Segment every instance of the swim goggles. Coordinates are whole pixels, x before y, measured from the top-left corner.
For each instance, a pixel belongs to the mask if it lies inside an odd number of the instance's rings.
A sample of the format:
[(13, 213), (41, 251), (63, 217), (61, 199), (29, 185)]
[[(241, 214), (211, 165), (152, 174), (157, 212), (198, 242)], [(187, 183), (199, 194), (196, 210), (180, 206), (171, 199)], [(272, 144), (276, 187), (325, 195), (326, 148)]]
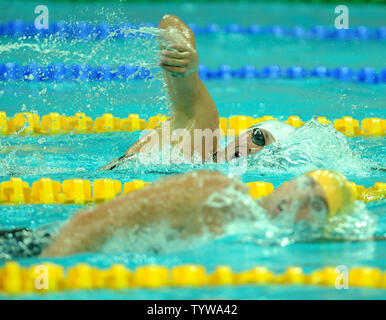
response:
[(265, 139), (264, 135), (260, 129), (258, 128), (254, 128), (253, 131), (251, 138), (252, 142), (257, 145), (260, 146), (265, 146)]

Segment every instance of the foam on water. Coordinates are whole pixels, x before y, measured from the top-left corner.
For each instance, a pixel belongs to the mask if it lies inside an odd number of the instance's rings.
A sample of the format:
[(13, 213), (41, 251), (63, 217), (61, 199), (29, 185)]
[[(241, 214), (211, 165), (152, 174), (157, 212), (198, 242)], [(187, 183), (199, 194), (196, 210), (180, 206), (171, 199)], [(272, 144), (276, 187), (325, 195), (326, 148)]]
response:
[(281, 174), (284, 172), (289, 172), (299, 174), (318, 168), (322, 168), (339, 171), (344, 174), (351, 174), (361, 176), (367, 176), (371, 174), (371, 167), (376, 166), (375, 162), (362, 159), (360, 155), (352, 151), (345, 136), (336, 130), (330, 125), (326, 125), (319, 123), (316, 119), (312, 119), (299, 128), (285, 140), (279, 143), (274, 143), (266, 147), (260, 152), (250, 156), (248, 161), (249, 169), (258, 171), (264, 173)]
[[(373, 168), (379, 166), (375, 161), (362, 158), (360, 153), (355, 152), (351, 149), (346, 137), (331, 126), (319, 123), (316, 119), (312, 119), (303, 126), (296, 129), (288, 139), (280, 142), (275, 142), (255, 154), (249, 155), (247, 159), (243, 158), (233, 160), (226, 164), (216, 164), (211, 161), (204, 164), (200, 162), (201, 157), (196, 153), (188, 160), (177, 148), (170, 145), (164, 145), (161, 151), (151, 150), (135, 155), (123, 164), (119, 169), (140, 168), (151, 168), (151, 170), (180, 172), (184, 169), (215, 169), (227, 174), (231, 173), (240, 175), (246, 172), (258, 172), (263, 175), (278, 175), (290, 173), (294, 175), (299, 175), (317, 168), (322, 168), (339, 171), (344, 174), (366, 177), (371, 176)], [(224, 148), (228, 139), (222, 139), (221, 143)]]
[(85, 167), (70, 168), (60, 165), (60, 161), (56, 161), (51, 158), (45, 156), (46, 153), (53, 153), (55, 158), (56, 154), (65, 150), (58, 147), (45, 148), (32, 145), (24, 145), (20, 144), (20, 145), (4, 147), (0, 149), (0, 154), (4, 152), (5, 156), (0, 159), (0, 177), (30, 176), (33, 175), (49, 175), (70, 172), (85, 172)]
[[(103, 112), (113, 112), (112, 106), (136, 104), (138, 113), (142, 111), (167, 112), (170, 102), (166, 92), (166, 86), (161, 68), (159, 66), (158, 29), (151, 27), (142, 27), (135, 29), (123, 25), (120, 32), (125, 37), (130, 37), (129, 41), (120, 39), (117, 35), (117, 31), (112, 31), (105, 39), (98, 41), (87, 39), (64, 39), (55, 35), (50, 35), (49, 37), (25, 36), (14, 39), (10, 38), (0, 39), (0, 52), (3, 62), (13, 62), (20, 65), (35, 64), (42, 66), (56, 63), (70, 65), (89, 65), (94, 66), (107, 65), (112, 67), (112, 72), (118, 72), (118, 67), (122, 65), (133, 65), (138, 66), (138, 72), (131, 74), (126, 80), (112, 81), (88, 81), (78, 80), (70, 82), (52, 82), (40, 81), (30, 74), (27, 80), (29, 82), (27, 87), (22, 82), (16, 86), (14, 81), (1, 81), (0, 86), (0, 99), (2, 95), (15, 101), (12, 106), (4, 106), (12, 110), (34, 112), (42, 108), (45, 110), (50, 107), (56, 109), (51, 111), (66, 113), (84, 112), (89, 113), (103, 105), (105, 109)], [(150, 69), (152, 77), (142, 80), (144, 90), (147, 94), (136, 94), (133, 80), (141, 68)], [(58, 100), (57, 94), (66, 95), (70, 89), (72, 91), (65, 101)], [(68, 100), (71, 96), (71, 105), (68, 109)]]

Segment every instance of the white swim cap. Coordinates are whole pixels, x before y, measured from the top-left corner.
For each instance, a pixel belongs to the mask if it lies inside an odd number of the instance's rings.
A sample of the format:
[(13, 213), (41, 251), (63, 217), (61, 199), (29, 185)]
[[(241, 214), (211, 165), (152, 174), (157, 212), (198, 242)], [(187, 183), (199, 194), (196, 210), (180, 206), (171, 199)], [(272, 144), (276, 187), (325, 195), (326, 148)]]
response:
[(279, 141), (287, 138), (290, 134), (294, 132), (295, 128), (290, 125), (285, 123), (278, 120), (268, 120), (259, 123), (255, 125), (248, 129), (248, 131), (252, 129), (257, 128), (263, 129), (267, 131), (273, 136), (276, 141)]

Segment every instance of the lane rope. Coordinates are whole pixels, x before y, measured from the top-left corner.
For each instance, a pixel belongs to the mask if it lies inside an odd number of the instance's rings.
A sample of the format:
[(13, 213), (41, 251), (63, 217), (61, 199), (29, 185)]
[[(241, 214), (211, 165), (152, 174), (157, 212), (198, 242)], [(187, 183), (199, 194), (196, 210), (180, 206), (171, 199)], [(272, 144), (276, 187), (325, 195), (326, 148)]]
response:
[(100, 269), (85, 263), (78, 264), (65, 270), (62, 266), (50, 262), (46, 262), (28, 267), (21, 267), (16, 261), (8, 261), (0, 270), (0, 292), (5, 294), (46, 293), (74, 290), (91, 290), (108, 289), (112, 290), (141, 288), (156, 289), (168, 287), (180, 288), (185, 287), (203, 288), (217, 286), (270, 285), (288, 285), (325, 286), (339, 289), (353, 287), (358, 287), (386, 289), (386, 272), (374, 267), (358, 267), (347, 269), (347, 276), (343, 277), (341, 267), (328, 266), (321, 269), (317, 269), (307, 274), (298, 266), (292, 266), (287, 268), (284, 273), (276, 273), (263, 266), (257, 266), (251, 269), (240, 272), (234, 272), (231, 267), (224, 265), (217, 266), (212, 273), (208, 274), (204, 266), (198, 265), (181, 265), (170, 268), (158, 265), (147, 265), (138, 267), (134, 270), (130, 270), (124, 264), (113, 264), (107, 269)]
[[(60, 134), (102, 133), (115, 132), (128, 132), (140, 130), (147, 130), (156, 128), (163, 122), (171, 118), (167, 116), (160, 114), (153, 116), (146, 120), (140, 118), (139, 114), (129, 114), (127, 118), (119, 118), (110, 113), (106, 113), (94, 120), (80, 111), (73, 116), (67, 116), (56, 112), (52, 112), (41, 117), (37, 114), (30, 112), (15, 113), (13, 117), (8, 117), (4, 111), (0, 111), (0, 135), (34, 135), (43, 134), (47, 135)], [(338, 131), (349, 137), (380, 137), (386, 135), (386, 119), (378, 118), (365, 118), (360, 121), (349, 116), (345, 116), (340, 119), (330, 120), (325, 117), (317, 116), (313, 118), (320, 123), (326, 125), (331, 125)], [(219, 126), (222, 135), (236, 135), (254, 125), (263, 121), (278, 119), (272, 116), (266, 115), (258, 118), (242, 115), (235, 115), (228, 118), (220, 117), (219, 122)], [(289, 116), (285, 122), (296, 128), (303, 126), (305, 122), (298, 116)]]
[[(40, 66), (36, 64), (22, 65), (11, 62), (0, 64), (0, 81), (50, 82), (75, 81), (116, 81), (139, 80), (153, 79), (154, 77), (151, 69), (142, 66), (130, 65), (110, 66), (105, 64), (98, 66), (94, 66), (86, 64), (73, 65), (55, 64), (50, 64), (46, 66)], [(260, 68), (250, 65), (246, 65), (239, 68), (233, 68), (228, 65), (221, 65), (216, 69), (210, 68), (204, 65), (199, 65), (198, 70), (200, 77), (204, 80), (256, 79), (306, 79), (310, 78), (327, 79), (372, 84), (381, 84), (386, 83), (386, 69), (377, 71), (373, 68), (367, 67), (357, 70), (347, 67), (328, 68), (323, 66), (318, 66), (314, 68), (307, 68), (300, 66), (281, 67), (276, 65), (266, 66)]]
[[(79, 205), (96, 204), (108, 201), (120, 196), (141, 189), (150, 183), (137, 179), (123, 183), (121, 181), (112, 179), (97, 179), (93, 181), (82, 179), (69, 179), (62, 182), (46, 177), (32, 183), (32, 189), (29, 184), (18, 177), (13, 177), (8, 181), (4, 181), (0, 183), (0, 205), (48, 204), (75, 204)], [(353, 182), (349, 183), (357, 199), (366, 202), (386, 199), (386, 183), (380, 182), (376, 182), (372, 187), (366, 188)], [(249, 188), (249, 194), (254, 199), (267, 196), (274, 191), (274, 187), (272, 183), (261, 181), (245, 183)]]
[[(356, 40), (361, 41), (375, 40), (382, 41), (386, 40), (386, 26), (373, 27), (365, 26), (357, 26), (347, 29), (337, 29), (333, 27), (324, 25), (317, 25), (307, 28), (297, 25), (290, 27), (279, 25), (273, 25), (263, 26), (256, 24), (246, 26), (233, 23), (225, 25), (220, 25), (213, 23), (204, 26), (192, 23), (188, 25), (196, 35), (237, 34), (248, 36), (260, 35), (271, 36), (279, 38), (284, 37), (293, 37), (299, 39), (326, 39), (342, 41)], [(85, 21), (81, 21), (74, 23), (67, 23), (64, 21), (55, 22), (50, 24), (48, 29), (36, 29), (33, 23), (27, 22), (20, 20), (15, 20), (4, 23), (0, 23), (0, 36), (17, 37), (54, 37), (65, 40), (93, 40), (118, 39), (128, 40), (137, 37), (147, 38), (156, 36), (146, 31), (146, 28), (156, 28), (158, 25), (151, 23), (145, 23), (138, 25), (126, 23), (122, 23), (117, 25), (111, 25), (105, 22), (97, 24), (92, 24)]]

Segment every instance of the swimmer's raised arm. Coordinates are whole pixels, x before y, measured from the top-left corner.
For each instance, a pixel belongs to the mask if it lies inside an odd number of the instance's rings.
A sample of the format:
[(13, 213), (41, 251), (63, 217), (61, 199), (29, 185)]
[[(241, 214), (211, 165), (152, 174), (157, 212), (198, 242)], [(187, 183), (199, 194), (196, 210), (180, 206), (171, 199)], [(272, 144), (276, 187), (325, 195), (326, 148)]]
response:
[[(177, 17), (172, 15), (165, 15), (162, 19), (159, 25), (160, 32), (159, 47), (161, 52), (160, 65), (163, 69), (168, 89), (172, 104), (172, 116), (170, 122), (167, 123), (171, 130), (186, 129), (190, 131), (194, 129), (199, 129), (203, 130), (208, 129), (214, 131), (219, 128), (219, 116), (218, 111), (214, 102), (198, 74), (198, 64), (199, 60), (195, 42), (195, 38), (192, 30)], [(110, 170), (120, 165), (123, 161), (137, 153), (143, 151), (143, 147), (148, 144), (148, 134), (140, 139), (129, 148), (122, 157), (113, 160), (109, 163), (101, 168), (101, 170)], [(207, 150), (205, 144), (197, 151), (202, 155), (204, 162), (217, 151), (217, 138), (211, 140)], [(159, 128), (150, 134), (159, 134), (162, 128)], [(158, 147), (162, 148), (162, 144)]]
[(199, 58), (196, 49), (195, 37), (191, 29), (178, 17), (171, 15), (165, 15), (160, 22), (159, 27), (162, 31), (162, 40), (160, 41), (161, 59), (160, 64), (164, 71), (169, 93), (172, 101), (173, 111), (171, 124), (173, 129), (194, 127), (195, 128), (217, 130), (219, 125), (219, 120), (218, 111), (214, 102), (200, 78), (198, 72), (198, 68)]
[(205, 228), (214, 233), (221, 233), (223, 224), (228, 219), (233, 219), (232, 211), (224, 213), (224, 209), (205, 206), (205, 202), (209, 196), (215, 192), (223, 190), (233, 185), (235, 189), (248, 194), (246, 186), (217, 172), (211, 171), (198, 171), (190, 173), (164, 178), (143, 188), (92, 208), (78, 212), (71, 218), (68, 224), (61, 229), (57, 237), (47, 249), (43, 251), (42, 256), (60, 256), (96, 250), (119, 229), (128, 229), (141, 226), (145, 226), (153, 222), (167, 221), (173, 229), (180, 231), (182, 237), (194, 234), (200, 234)]

